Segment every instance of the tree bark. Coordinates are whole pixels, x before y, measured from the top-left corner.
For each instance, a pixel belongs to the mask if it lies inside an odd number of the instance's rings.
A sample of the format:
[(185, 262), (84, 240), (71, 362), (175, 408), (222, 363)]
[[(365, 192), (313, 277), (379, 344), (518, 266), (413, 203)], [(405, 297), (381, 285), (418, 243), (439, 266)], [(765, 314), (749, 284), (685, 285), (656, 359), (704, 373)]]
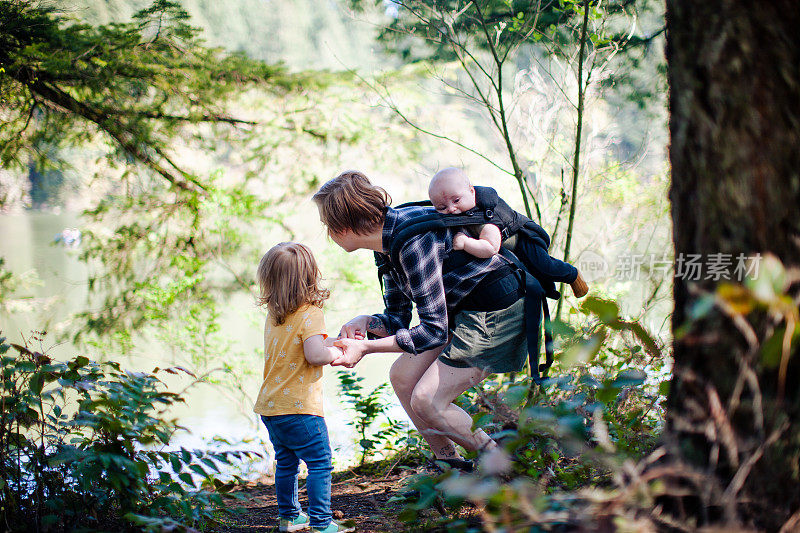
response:
[[(800, 506), (800, 367), (797, 347), (793, 345), (785, 382), (785, 398), (779, 398), (779, 369), (763, 364), (760, 350), (748, 342), (742, 328), (718, 306), (698, 317), (698, 301), (714, 293), (720, 282), (705, 278), (710, 272), (704, 267), (700, 281), (683, 280), (679, 271), (681, 257), (700, 253), (707, 267), (710, 254), (747, 255), (774, 254), (786, 268), (800, 267), (800, 8), (795, 0), (780, 0), (755, 4), (741, 0), (667, 0), (667, 57), (669, 69), (672, 184), (671, 195), (676, 267), (672, 329), (674, 337), (674, 375), (667, 403), (667, 430), (680, 443), (682, 456), (715, 479), (727, 497), (734, 496), (736, 516), (761, 528), (777, 531)], [(755, 311), (746, 317), (761, 347), (772, 325), (768, 313)], [(696, 513), (702, 521), (713, 521), (720, 508)], [(797, 306), (798, 285), (787, 288)]]

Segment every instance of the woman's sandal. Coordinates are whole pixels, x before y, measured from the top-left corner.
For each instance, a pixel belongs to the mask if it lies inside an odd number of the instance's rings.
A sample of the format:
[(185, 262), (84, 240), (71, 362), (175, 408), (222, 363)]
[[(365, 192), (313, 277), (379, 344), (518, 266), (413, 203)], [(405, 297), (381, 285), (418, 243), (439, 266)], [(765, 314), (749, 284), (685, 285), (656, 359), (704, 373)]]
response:
[(434, 462), (442, 462), (448, 465), (450, 468), (459, 470), (463, 472), (472, 472), (475, 466), (473, 461), (462, 459), (455, 458), (451, 459), (435, 459)]

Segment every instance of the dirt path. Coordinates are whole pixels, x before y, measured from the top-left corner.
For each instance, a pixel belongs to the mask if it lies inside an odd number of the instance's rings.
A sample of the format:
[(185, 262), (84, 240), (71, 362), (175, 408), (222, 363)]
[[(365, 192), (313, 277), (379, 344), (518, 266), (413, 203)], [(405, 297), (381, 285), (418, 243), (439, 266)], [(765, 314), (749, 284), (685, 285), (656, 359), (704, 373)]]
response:
[[(402, 503), (387, 502), (393, 495), (402, 490), (409, 473), (393, 474), (380, 477), (358, 475), (350, 471), (335, 472), (332, 485), (332, 508), (336, 521), (353, 521), (358, 533), (383, 532), (395, 532), (404, 530), (408, 527), (398, 520), (397, 516), (402, 508)], [(235, 492), (244, 498), (240, 501), (232, 500), (231, 507), (241, 507), (245, 511), (241, 514), (224, 518), (222, 527), (219, 531), (227, 533), (266, 532), (278, 531), (278, 513), (274, 485), (270, 482), (265, 483), (252, 483)], [(305, 509), (307, 505), (305, 488), (301, 480), (300, 493), (301, 504)]]

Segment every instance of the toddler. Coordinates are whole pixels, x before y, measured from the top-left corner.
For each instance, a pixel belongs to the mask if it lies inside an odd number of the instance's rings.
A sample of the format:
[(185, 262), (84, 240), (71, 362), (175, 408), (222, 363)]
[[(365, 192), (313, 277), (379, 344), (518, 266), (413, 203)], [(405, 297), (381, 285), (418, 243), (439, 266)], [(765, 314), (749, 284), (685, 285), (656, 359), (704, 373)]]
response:
[[(268, 313), (265, 325), (265, 361), (262, 384), (254, 408), (267, 428), (277, 463), (275, 482), (279, 512), (279, 531), (296, 531), (310, 527), (312, 531), (330, 533), (354, 530), (332, 521), (330, 504), (331, 496), (331, 450), (322, 407), (322, 366), (330, 363), (342, 353), (327, 338), (322, 310), (323, 303), (329, 296), (329, 292), (319, 286), (320, 273), (311, 251), (303, 244), (284, 242), (273, 247), (262, 257), (257, 272), (260, 293), (259, 304), (266, 306)], [(307, 464), (308, 514), (302, 512), (298, 497), (299, 459)]]
[(487, 258), (497, 253), (504, 242), (513, 251), (533, 276), (540, 280), (569, 283), (576, 297), (583, 297), (588, 291), (588, 286), (575, 267), (550, 256), (547, 252), (549, 237), (543, 229), (512, 209), (490, 187), (473, 187), (466, 175), (461, 169), (450, 167), (437, 172), (429, 184), (429, 197), (436, 211), (443, 214), (460, 214), (477, 207), (483, 211), (491, 209), (497, 223), (474, 226), (466, 226), (453, 237), (453, 250), (462, 250), (476, 257)]

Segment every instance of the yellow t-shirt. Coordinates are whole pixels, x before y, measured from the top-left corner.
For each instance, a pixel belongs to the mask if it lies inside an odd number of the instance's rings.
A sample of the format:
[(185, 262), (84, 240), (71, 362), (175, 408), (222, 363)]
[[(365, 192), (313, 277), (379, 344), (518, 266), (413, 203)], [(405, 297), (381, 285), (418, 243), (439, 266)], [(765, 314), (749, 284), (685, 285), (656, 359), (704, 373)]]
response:
[(287, 317), (283, 324), (277, 326), (271, 317), (267, 316), (264, 333), (265, 347), (265, 363), (263, 375), (264, 380), (259, 392), (254, 408), (254, 412), (268, 416), (291, 414), (306, 414), (323, 416), (322, 395), (322, 367), (309, 364), (304, 357), (303, 342), (314, 335), (321, 335), (327, 337), (322, 309), (314, 305), (304, 305)]

